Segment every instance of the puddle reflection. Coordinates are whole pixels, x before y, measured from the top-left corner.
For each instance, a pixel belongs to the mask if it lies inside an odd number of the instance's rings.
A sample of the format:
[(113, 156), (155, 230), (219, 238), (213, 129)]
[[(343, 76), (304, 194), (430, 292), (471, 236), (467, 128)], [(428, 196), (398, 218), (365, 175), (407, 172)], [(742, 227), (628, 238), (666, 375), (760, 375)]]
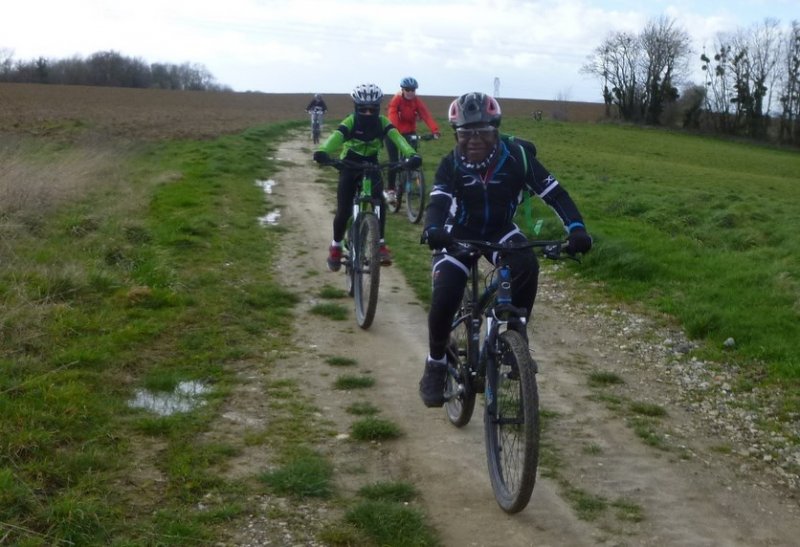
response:
[(181, 412), (187, 412), (199, 406), (205, 405), (206, 401), (202, 399), (202, 395), (210, 392), (211, 388), (201, 382), (193, 381), (185, 381), (178, 384), (173, 393), (153, 392), (141, 389), (136, 391), (134, 399), (129, 402), (129, 406), (133, 408), (141, 408), (152, 411), (161, 416), (167, 416)]
[(271, 179), (266, 180), (255, 180), (255, 184), (263, 189), (265, 193), (270, 194), (272, 193), (272, 189), (276, 182)]
[(262, 226), (277, 225), (280, 217), (280, 210), (277, 209), (259, 218), (259, 221)]

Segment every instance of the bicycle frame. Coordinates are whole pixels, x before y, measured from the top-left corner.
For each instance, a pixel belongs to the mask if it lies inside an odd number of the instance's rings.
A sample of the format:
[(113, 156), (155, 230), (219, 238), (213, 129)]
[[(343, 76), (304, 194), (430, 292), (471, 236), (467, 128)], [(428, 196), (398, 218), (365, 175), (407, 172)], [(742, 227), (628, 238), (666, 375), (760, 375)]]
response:
[[(538, 391), (535, 378), (537, 367), (529, 352), (526, 328), (527, 310), (514, 306), (511, 300), (512, 272), (507, 258), (509, 252), (534, 247), (544, 247), (546, 257), (559, 258), (563, 241), (532, 241), (521, 243), (497, 243), (477, 241), (458, 240), (449, 250), (462, 248), (471, 262), (468, 284), (460, 310), (452, 322), (450, 342), (447, 349), (448, 363), (445, 397), (445, 407), (448, 418), (457, 428), (466, 425), (472, 416), (477, 392), (484, 392), (484, 427), (489, 474), (497, 502), (504, 511), (515, 514), (527, 505), (534, 487), (538, 462), (539, 430)], [(496, 265), (487, 275), (488, 282), (482, 291), (480, 287), (479, 261), (484, 252), (499, 252)]]
[(345, 238), (345, 256), (344, 260), (348, 294), (354, 297), (356, 320), (359, 326), (364, 329), (368, 328), (373, 321), (376, 309), (381, 266), (378, 254), (380, 238), (380, 223), (383, 212), (382, 198), (373, 196), (374, 185), (380, 181), (381, 170), (396, 163), (381, 164), (369, 162), (355, 162), (347, 160), (332, 160), (331, 165), (340, 170), (346, 169), (361, 172), (353, 198), (350, 219)]
[(311, 117), (312, 129), (319, 129), (321, 126), (323, 118), (323, 110), (317, 107), (308, 111)]
[[(458, 240), (473, 261), (465, 290), (469, 291), (462, 315), (457, 316), (453, 322), (453, 328), (464, 322), (470, 322), (469, 331), (471, 336), (470, 347), (476, 353), (467, 356), (468, 363), (477, 364), (478, 368), (471, 371), (473, 378), (479, 385), (486, 377), (490, 358), (494, 357), (494, 345), (502, 327), (509, 327), (521, 333), (527, 341), (526, 317), (528, 310), (514, 307), (511, 303), (511, 271), (504, 253), (518, 249), (537, 247), (544, 248), (543, 256), (553, 259), (560, 259), (563, 241), (530, 241), (519, 245), (511, 246), (489, 242), (470, 240)], [(487, 276), (491, 280), (481, 291), (480, 286), (480, 257), (482, 249), (501, 252), (497, 266), (493, 267)], [(486, 323), (485, 337), (481, 338), (481, 329), (485, 319)], [(486, 399), (491, 402), (491, 393)]]
[(324, 111), (320, 107), (316, 107), (308, 111), (311, 117), (311, 125), (312, 141), (316, 144), (320, 141), (321, 129)]
[[(415, 224), (421, 220), (424, 213), (426, 189), (424, 175), (422, 168), (413, 169), (401, 169), (398, 175), (398, 182), (396, 190), (396, 199), (394, 203), (389, 205), (392, 212), (398, 212), (401, 208), (405, 196), (406, 213), (410, 223)], [(435, 138), (433, 134), (420, 135), (416, 133), (405, 134), (404, 137), (414, 150), (418, 150), (420, 141), (431, 140)]]

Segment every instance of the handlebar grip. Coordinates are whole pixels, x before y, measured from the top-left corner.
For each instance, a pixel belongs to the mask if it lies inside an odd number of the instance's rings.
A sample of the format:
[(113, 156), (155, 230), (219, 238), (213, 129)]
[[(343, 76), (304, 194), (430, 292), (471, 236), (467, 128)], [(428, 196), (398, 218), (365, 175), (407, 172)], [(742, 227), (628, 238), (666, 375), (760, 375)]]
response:
[(543, 248), (543, 254), (546, 258), (555, 259), (559, 258), (561, 253), (561, 245), (549, 245)]

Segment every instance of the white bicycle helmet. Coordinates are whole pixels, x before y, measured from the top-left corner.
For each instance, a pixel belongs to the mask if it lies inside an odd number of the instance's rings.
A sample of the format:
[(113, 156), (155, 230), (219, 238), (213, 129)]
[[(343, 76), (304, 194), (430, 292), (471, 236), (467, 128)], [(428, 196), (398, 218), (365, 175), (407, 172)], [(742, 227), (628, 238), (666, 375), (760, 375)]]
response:
[(499, 127), (501, 120), (501, 111), (499, 103), (492, 97), (483, 93), (477, 92), (472, 92), (463, 95), (454, 100), (450, 105), (448, 113), (448, 118), (451, 125), (455, 128), (461, 127), (468, 124), (479, 123), (487, 123), (496, 127)]
[(383, 94), (380, 88), (376, 84), (362, 84), (355, 87), (351, 94), (351, 96), (356, 106), (380, 106)]
[(404, 77), (400, 83), (400, 87), (404, 89), (411, 89), (416, 90), (418, 87), (418, 83), (416, 79), (412, 77)]

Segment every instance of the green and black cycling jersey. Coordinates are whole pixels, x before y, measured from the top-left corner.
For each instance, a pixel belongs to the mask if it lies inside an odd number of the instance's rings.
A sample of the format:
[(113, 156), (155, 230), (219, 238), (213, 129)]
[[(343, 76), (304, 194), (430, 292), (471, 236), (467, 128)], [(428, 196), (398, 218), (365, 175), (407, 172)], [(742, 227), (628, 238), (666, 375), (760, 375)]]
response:
[(391, 123), (387, 117), (382, 115), (368, 117), (351, 114), (342, 120), (337, 128), (318, 149), (332, 155), (341, 148), (340, 159), (345, 159), (353, 161), (370, 161), (377, 162), (378, 155), (383, 145), (384, 138), (391, 139), (406, 159), (415, 154), (414, 149)]

